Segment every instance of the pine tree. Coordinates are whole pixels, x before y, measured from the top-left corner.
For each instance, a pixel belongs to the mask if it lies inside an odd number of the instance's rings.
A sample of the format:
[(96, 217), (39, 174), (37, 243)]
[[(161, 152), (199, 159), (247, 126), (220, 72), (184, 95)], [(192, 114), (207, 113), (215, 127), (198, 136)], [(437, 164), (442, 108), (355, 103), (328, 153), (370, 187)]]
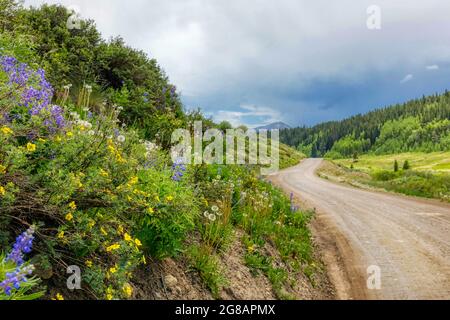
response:
[(405, 160), (404, 164), (403, 165), (403, 170), (409, 170), (411, 168), (408, 160)]

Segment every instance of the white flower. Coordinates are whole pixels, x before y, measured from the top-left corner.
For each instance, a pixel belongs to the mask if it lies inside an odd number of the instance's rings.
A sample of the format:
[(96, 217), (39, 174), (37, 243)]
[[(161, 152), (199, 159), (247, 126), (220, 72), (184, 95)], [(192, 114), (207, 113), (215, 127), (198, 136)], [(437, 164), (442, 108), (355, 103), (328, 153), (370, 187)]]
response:
[(95, 135), (95, 131), (94, 130), (90, 130), (89, 132), (88, 130), (88, 135), (94, 136)]
[(209, 218), (209, 212), (207, 211), (206, 210), (203, 214), (205, 218)]
[(215, 205), (211, 207), (211, 210), (214, 212), (218, 212), (219, 210), (218, 206)]
[(208, 218), (209, 218), (210, 221), (214, 222), (216, 219), (216, 215), (214, 214), (210, 214)]
[(121, 143), (125, 142), (126, 139), (125, 136), (121, 135), (120, 134), (117, 138), (117, 140)]

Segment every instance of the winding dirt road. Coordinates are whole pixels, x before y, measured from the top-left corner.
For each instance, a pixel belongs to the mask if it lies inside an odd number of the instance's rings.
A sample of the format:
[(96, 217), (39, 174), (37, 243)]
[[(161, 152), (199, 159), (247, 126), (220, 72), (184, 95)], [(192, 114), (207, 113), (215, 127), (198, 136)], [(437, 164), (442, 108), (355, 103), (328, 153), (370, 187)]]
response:
[[(450, 205), (438, 202), (418, 199), (385, 193), (362, 190), (330, 182), (316, 176), (315, 172), (323, 160), (319, 159), (307, 159), (298, 166), (284, 170), (268, 178), (288, 192), (293, 192), (297, 198), (316, 209), (317, 214), (313, 227), (314, 234), (323, 252), (323, 257), (331, 280), (336, 288), (338, 299), (450, 299)], [(367, 283), (369, 276), (367, 268), (371, 266), (378, 266), (380, 271), (381, 289), (369, 289)], [(376, 274), (371, 273), (372, 279), (376, 279)]]

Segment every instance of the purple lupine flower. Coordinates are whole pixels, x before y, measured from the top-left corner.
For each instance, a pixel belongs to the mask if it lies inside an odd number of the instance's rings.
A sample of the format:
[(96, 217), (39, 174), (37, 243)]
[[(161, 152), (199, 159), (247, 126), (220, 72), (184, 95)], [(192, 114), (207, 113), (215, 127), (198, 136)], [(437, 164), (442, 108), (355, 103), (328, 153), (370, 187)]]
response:
[(4, 56), (0, 56), (0, 67), (7, 75), (9, 80), (9, 84), (14, 86), (12, 90), (19, 94), (17, 104), (21, 106), (25, 106), (31, 116), (39, 116), (44, 118), (44, 123), (52, 132), (65, 125), (62, 108), (50, 104), (54, 93), (53, 88), (46, 78), (45, 71), (41, 69), (34, 71), (25, 64), (20, 64), (14, 57)]
[(8, 256), (7, 255), (6, 261), (11, 261), (15, 263), (20, 266), (24, 263), (23, 258), (24, 253), (30, 253), (32, 248), (34, 237), (35, 227), (31, 226), (27, 231), (18, 236), (12, 250)]
[(33, 265), (27, 265), (29, 266), (21, 267), (23, 268), (19, 267), (13, 272), (7, 273), (6, 274), (5, 280), (0, 283), (0, 287), (4, 290), (6, 295), (10, 296), (12, 294), (12, 290), (14, 289), (19, 290), (22, 283), (27, 281), (27, 276), (29, 276), (33, 273), (34, 269), (35, 269)]
[(173, 175), (172, 176), (172, 180), (178, 182), (182, 180), (180, 179), (184, 176), (184, 172), (186, 171), (186, 168), (184, 164), (184, 160), (180, 158), (181, 159), (178, 159), (173, 163), (172, 168)]

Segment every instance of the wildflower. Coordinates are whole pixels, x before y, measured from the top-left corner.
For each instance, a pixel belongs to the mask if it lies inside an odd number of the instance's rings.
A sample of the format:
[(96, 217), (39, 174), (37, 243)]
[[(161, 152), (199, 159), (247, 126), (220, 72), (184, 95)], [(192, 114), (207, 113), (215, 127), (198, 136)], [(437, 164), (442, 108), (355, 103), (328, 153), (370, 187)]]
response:
[(132, 296), (133, 290), (130, 284), (126, 283), (123, 287), (123, 289), (122, 287), (124, 293), (127, 298), (130, 298)]
[(104, 228), (102, 226), (100, 229), (101, 233), (105, 236), (109, 235), (108, 234)]
[(120, 244), (116, 243), (117, 244), (114, 244), (106, 248), (106, 251), (109, 252), (110, 252), (120, 249)]
[(124, 236), (124, 240), (128, 242), (132, 241), (132, 237), (127, 233), (125, 233)]
[(150, 207), (150, 208), (147, 209), (147, 213), (151, 215), (152, 214), (154, 214), (154, 209)]
[(67, 137), (69, 138), (73, 137), (73, 133), (70, 131), (69, 130), (66, 134)]
[(28, 142), (26, 146), (27, 150), (27, 151), (32, 152), (34, 152), (36, 149), (36, 145), (32, 143), (29, 142), (29, 144)]
[(117, 273), (117, 271), (118, 271), (116, 266), (112, 267), (109, 269), (109, 271), (112, 275), (113, 274)]
[(140, 240), (136, 238), (134, 241), (137, 247), (138, 247), (142, 246), (142, 244)]
[(13, 130), (8, 127), (5, 126), (1, 128), (0, 131), (5, 135), (11, 135), (13, 132)]
[(60, 301), (64, 300), (64, 298), (62, 294), (58, 293), (56, 295), (56, 300), (60, 300)]
[(0, 174), (5, 174), (6, 172), (6, 167), (0, 164)]
[(203, 214), (205, 218), (209, 218), (209, 212), (207, 211), (206, 210)]
[(0, 196), (4, 196), (6, 193), (6, 191), (4, 187), (2, 186), (0, 186)]
[(20, 289), (21, 283), (26, 282), (27, 280), (27, 276), (31, 275), (34, 270), (34, 265), (30, 265), (22, 268), (17, 268), (14, 272), (6, 273), (5, 275), (5, 279), (0, 284), (0, 288), (3, 288), (4, 291), (7, 296), (11, 296), (13, 288), (17, 290)]
[(126, 139), (125, 136), (121, 135), (120, 134), (117, 138), (117, 140), (121, 143), (125, 142)]
[(93, 264), (94, 263), (90, 260), (86, 260), (85, 263), (88, 268), (91, 268)]
[(60, 239), (64, 239), (65, 235), (65, 232), (64, 231), (60, 231), (57, 235), (57, 238)]
[(76, 210), (77, 208), (76, 204), (73, 200), (70, 204), (69, 202), (69, 208), (73, 210)]
[(123, 226), (120, 225), (118, 228), (118, 232), (119, 234), (123, 234), (124, 230)]
[(104, 177), (108, 177), (109, 175), (109, 173), (102, 169), (100, 169), (100, 175)]
[(16, 241), (10, 254), (7, 256), (6, 261), (13, 261), (16, 265), (20, 266), (24, 263), (23, 258), (23, 253), (30, 253), (32, 248), (34, 237), (35, 227), (31, 226), (28, 230), (23, 233), (16, 238)]
[(247, 249), (249, 253), (253, 253), (255, 250), (255, 245), (252, 245), (247, 248)]
[(55, 142), (59, 143), (60, 141), (61, 143), (62, 139), (60, 136), (56, 136), (55, 138)]
[(167, 196), (166, 199), (166, 201), (170, 202), (174, 200), (174, 197), (172, 196)]
[(216, 222), (216, 215), (214, 214), (210, 214), (208, 217), (210, 221), (214, 222), (215, 220)]
[(106, 291), (106, 299), (109, 300), (113, 300), (114, 289), (113, 291), (113, 289), (109, 287)]
[(139, 179), (138, 177), (134, 176), (133, 176), (128, 183), (130, 185), (134, 185), (138, 183)]
[(65, 217), (66, 220), (70, 222), (71, 221), (73, 220), (73, 216), (71, 212), (69, 212)]
[(89, 130), (88, 133), (88, 135), (93, 136), (95, 135), (95, 131), (93, 130)]
[(216, 213), (220, 210), (219, 209), (218, 206), (215, 205), (211, 207), (211, 210)]

